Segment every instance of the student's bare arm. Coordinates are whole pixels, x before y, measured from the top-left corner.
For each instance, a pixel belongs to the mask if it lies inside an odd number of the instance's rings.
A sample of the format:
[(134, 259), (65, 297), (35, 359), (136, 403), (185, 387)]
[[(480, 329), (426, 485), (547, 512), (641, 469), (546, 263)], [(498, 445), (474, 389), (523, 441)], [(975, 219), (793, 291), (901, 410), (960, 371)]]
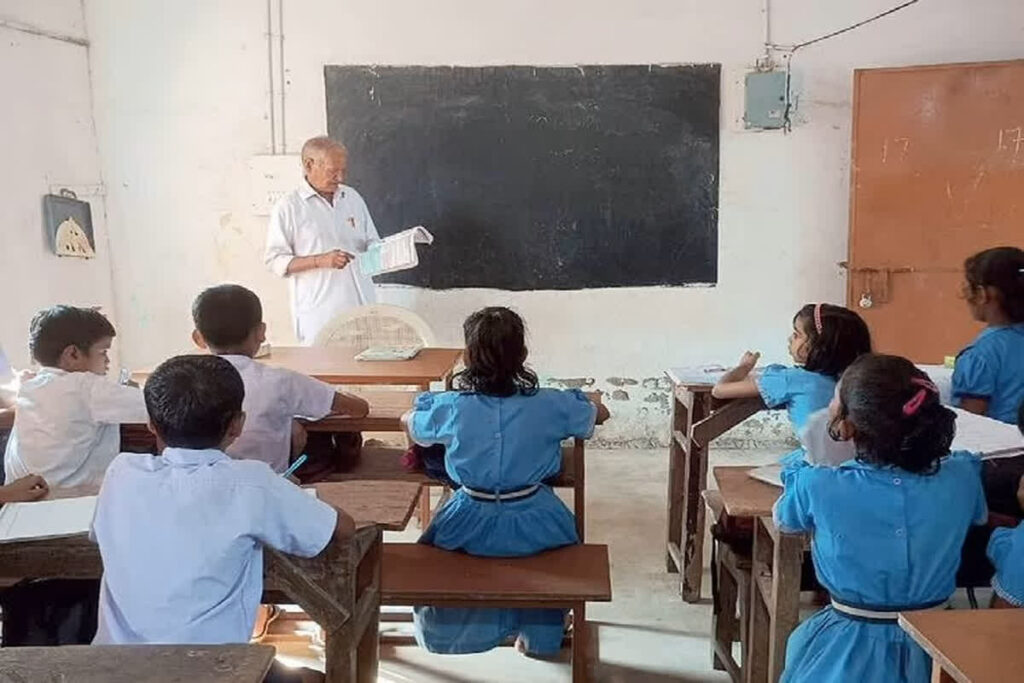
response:
[(370, 407), (367, 401), (360, 397), (342, 392), (337, 392), (333, 400), (332, 407), (332, 412), (356, 418), (362, 418), (368, 415)]
[(349, 539), (355, 534), (355, 524), (353, 518), (346, 512), (339, 508), (335, 508), (337, 513), (337, 520), (333, 535), (333, 539), (343, 541)]
[(755, 380), (749, 377), (761, 354), (748, 351), (743, 356), (737, 366), (725, 374), (712, 389), (712, 394), (715, 398), (728, 399), (755, 397), (760, 394)]
[(987, 398), (970, 397), (961, 398), (958, 406), (962, 409), (969, 412), (985, 416), (988, 412), (989, 402)]
[(603, 425), (610, 417), (610, 413), (607, 407), (602, 403), (594, 401), (597, 409), (595, 421), (595, 425)]

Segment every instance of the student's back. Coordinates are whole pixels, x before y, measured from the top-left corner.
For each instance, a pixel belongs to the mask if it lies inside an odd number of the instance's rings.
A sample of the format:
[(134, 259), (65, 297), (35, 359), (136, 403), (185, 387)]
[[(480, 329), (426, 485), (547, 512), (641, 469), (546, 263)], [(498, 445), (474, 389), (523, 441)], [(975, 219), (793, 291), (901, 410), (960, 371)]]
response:
[(107, 354), (115, 332), (109, 322), (97, 311), (57, 305), (37, 315), (31, 323), (30, 346), (34, 359), (43, 367), (35, 376), (22, 382), (17, 399), (15, 422), (5, 453), (5, 474), (8, 482), (32, 473), (42, 475), (53, 487), (67, 487), (100, 482), (106, 468), (120, 450), (120, 422), (146, 422), (146, 413), (141, 391), (136, 387), (118, 385), (105, 377), (109, 364)]
[(831, 408), (837, 436), (855, 441), (860, 459), (832, 468), (799, 464), (782, 472), (785, 489), (775, 508), (775, 520), (781, 530), (812, 533), (812, 554), (817, 577), (832, 596), (832, 604), (801, 624), (789, 638), (783, 681), (814, 683), (861, 683), (868, 681), (927, 683), (930, 677), (931, 659), (897, 624), (898, 611), (938, 607), (952, 595), (962, 546), (970, 525), (984, 523), (987, 514), (980, 476), (980, 460), (964, 452), (948, 454), (954, 431), (954, 414), (940, 404), (936, 387), (906, 359), (887, 356), (866, 356), (855, 362), (843, 376), (838, 402)]
[[(477, 555), (510, 557), (523, 556), (579, 542), (571, 512), (543, 481), (560, 471), (560, 441), (570, 437), (589, 438), (596, 422), (605, 420), (608, 412), (579, 393), (537, 389), (537, 377), (526, 366), (525, 329), (520, 317), (507, 308), (488, 308), (471, 315), (465, 323), (467, 369), (456, 378), (456, 385), (465, 391), (421, 395), (406, 420), (410, 437), (421, 446), (444, 445), (447, 475), (461, 486), (438, 512), (419, 542)], [(522, 648), (534, 654), (552, 654), (561, 647), (565, 613), (556, 609), (477, 609), (418, 607), (414, 613), (418, 643), (432, 651), (451, 654), (485, 651), (501, 644), (506, 638), (517, 637)]]
[(104, 567), (96, 644), (167, 643), (228, 643), (249, 641), (262, 591), (263, 545), (301, 556), (316, 556), (337, 532), (351, 533), (351, 519), (311, 496), (275, 473), (263, 462), (232, 460), (222, 451), (241, 432), (243, 385), (237, 372), (227, 361), (215, 356), (185, 356), (166, 361), (149, 377), (144, 394), (162, 455), (121, 454), (110, 467), (100, 492), (91, 533), (99, 545)]
[(240, 374), (245, 387), (244, 411), (246, 419), (243, 431), (227, 451), (233, 458), (261, 460), (279, 473), (288, 468), (291, 457), (300, 454), (305, 444), (306, 432), (295, 422), (295, 418), (321, 419), (332, 412), (364, 417), (369, 408), (364, 400), (338, 391), (331, 385), (290, 370), (268, 366), (253, 358), (265, 338), (266, 326), (262, 319), (262, 304), (255, 293), (241, 286), (228, 284), (212, 287), (203, 291), (193, 302), (194, 340), (197, 344), (228, 360)]
[(101, 591), (101, 615), (96, 644), (247, 642), (262, 594), (263, 544), (303, 557), (317, 555), (329, 541), (335, 525), (335, 511), (271, 471), (264, 462), (234, 460), (218, 449), (199, 450), (166, 448), (160, 456), (126, 453), (118, 457), (107, 471), (93, 527), (104, 561), (104, 579)]

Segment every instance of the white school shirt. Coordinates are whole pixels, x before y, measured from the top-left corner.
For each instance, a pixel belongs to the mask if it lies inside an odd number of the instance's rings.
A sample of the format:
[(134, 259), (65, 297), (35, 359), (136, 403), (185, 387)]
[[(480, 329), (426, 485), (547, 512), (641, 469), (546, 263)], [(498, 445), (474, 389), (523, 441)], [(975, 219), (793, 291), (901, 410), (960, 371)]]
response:
[[(293, 258), (318, 254), (338, 249), (354, 254), (365, 252), (372, 242), (380, 239), (365, 202), (355, 189), (340, 184), (331, 204), (304, 180), (300, 187), (281, 198), (273, 207), (268, 227), (264, 260), (273, 272), (284, 278), (289, 263)], [(319, 332), (334, 318), (344, 311), (363, 305), (375, 303), (376, 295), (373, 280), (362, 272), (357, 261), (342, 269), (313, 269), (289, 276), (292, 309), (296, 335), (302, 345), (311, 345)]]
[(195, 644), (248, 643), (263, 590), (263, 545), (301, 557), (315, 557), (329, 544), (337, 521), (337, 511), (273, 472), (264, 462), (233, 460), (221, 451), (166, 448), (161, 456), (123, 453), (113, 461), (100, 491), (90, 536), (99, 544), (104, 570), (100, 593), (98, 628), (93, 644)]
[(69, 372), (44, 366), (36, 375), (21, 384), (16, 402), (15, 422), (4, 455), (5, 478), (7, 483), (32, 473), (42, 476), (51, 487), (66, 487), (100, 483), (107, 467), (120, 450), (120, 423), (146, 423), (148, 417), (141, 388), (119, 385), (103, 376), (88, 372)]
[(245, 389), (243, 408), (246, 418), (242, 434), (226, 451), (230, 456), (237, 459), (252, 459), (266, 462), (277, 472), (283, 472), (289, 466), (291, 427), (293, 418), (320, 419), (331, 413), (336, 391), (333, 386), (293, 371), (271, 367), (243, 355), (223, 355), (241, 374)]

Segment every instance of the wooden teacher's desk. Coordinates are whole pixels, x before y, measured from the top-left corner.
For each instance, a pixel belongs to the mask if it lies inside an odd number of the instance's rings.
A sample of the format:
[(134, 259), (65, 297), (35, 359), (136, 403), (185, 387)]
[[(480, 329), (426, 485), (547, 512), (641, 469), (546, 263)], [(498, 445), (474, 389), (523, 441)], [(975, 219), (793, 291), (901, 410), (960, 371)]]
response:
[[(313, 558), (301, 558), (266, 549), (264, 559), (265, 591), (284, 593), (324, 629), (327, 680), (331, 683), (350, 682), (369, 683), (377, 680), (380, 589), (381, 529), (400, 530), (406, 526), (419, 495), (420, 485), (416, 483), (359, 481), (317, 484), (318, 497), (347, 511), (361, 527), (349, 542), (332, 541), (321, 554)], [(0, 578), (99, 578), (102, 574), (102, 563), (98, 547), (84, 535), (69, 537), (0, 543)]]
[[(413, 359), (402, 361), (367, 362), (354, 359), (361, 349), (345, 347), (272, 347), (269, 355), (255, 359), (267, 365), (291, 370), (332, 384), (349, 385), (412, 385), (426, 392), (432, 382), (444, 382), (447, 386), (462, 355), (462, 349), (440, 348), (424, 348)], [(133, 373), (133, 379), (142, 385), (152, 370)]]

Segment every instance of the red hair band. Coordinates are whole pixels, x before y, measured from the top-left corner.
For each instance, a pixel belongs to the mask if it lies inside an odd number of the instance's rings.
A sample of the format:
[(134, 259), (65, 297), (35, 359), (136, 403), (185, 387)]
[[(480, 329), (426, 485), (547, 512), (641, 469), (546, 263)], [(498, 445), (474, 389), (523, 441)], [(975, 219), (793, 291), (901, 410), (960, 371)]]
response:
[(916, 377), (911, 379), (911, 384), (920, 387), (913, 397), (904, 404), (902, 411), (905, 416), (912, 416), (918, 411), (926, 399), (928, 391), (939, 394), (938, 389), (934, 383), (928, 380)]
[(814, 321), (816, 330), (818, 335), (822, 335), (823, 327), (821, 313), (822, 303), (815, 304), (814, 313)]

